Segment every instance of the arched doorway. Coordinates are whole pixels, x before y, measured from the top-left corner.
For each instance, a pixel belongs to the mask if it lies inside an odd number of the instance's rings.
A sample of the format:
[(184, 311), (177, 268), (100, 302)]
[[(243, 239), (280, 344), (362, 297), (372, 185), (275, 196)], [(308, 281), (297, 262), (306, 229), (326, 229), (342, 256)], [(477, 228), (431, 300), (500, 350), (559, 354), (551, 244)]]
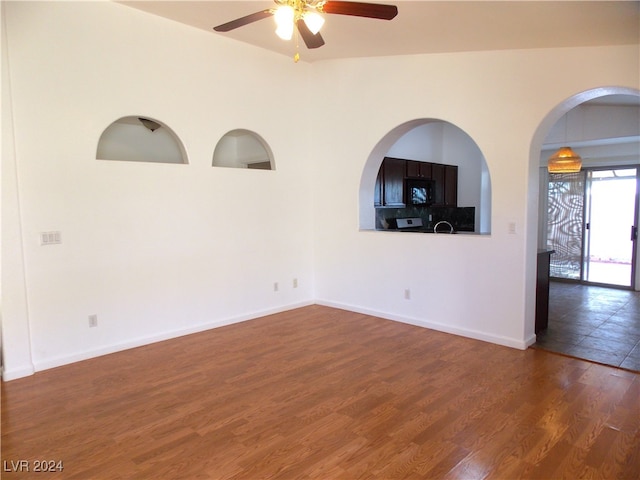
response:
[[(588, 179), (592, 172), (603, 172), (621, 164), (635, 172), (640, 164), (640, 137), (637, 111), (640, 107), (640, 90), (620, 87), (603, 87), (576, 94), (560, 104), (546, 116), (536, 132), (531, 146), (530, 195), (528, 223), (537, 234), (537, 238), (530, 237), (531, 247), (544, 248), (551, 244), (547, 241), (547, 204), (549, 180), (544, 164), (545, 156), (558, 140), (558, 136), (575, 141), (577, 152), (584, 156), (583, 171), (575, 176), (584, 179), (578, 187), (578, 196), (587, 198)], [(551, 282), (548, 327), (537, 334), (536, 347), (618, 367), (640, 370), (640, 325), (638, 313), (634, 309), (640, 293), (592, 286), (580, 273), (575, 280)], [(571, 134), (571, 118), (606, 107), (609, 114), (617, 108), (635, 111), (631, 126), (617, 135), (611, 131), (616, 122), (609, 116), (604, 120), (593, 115), (583, 117), (580, 132)], [(587, 212), (588, 202), (578, 204), (576, 211), (580, 210), (575, 228), (581, 256), (577, 261), (580, 269), (584, 260), (584, 248), (589, 231)], [(619, 155), (620, 144), (631, 145), (631, 155)], [(609, 148), (612, 153), (615, 147), (616, 153), (601, 155), (596, 150)], [(636, 241), (630, 248), (634, 248), (637, 266), (638, 246)], [(534, 269), (529, 269), (528, 278), (536, 277)], [(636, 289), (640, 284), (638, 277), (640, 269), (636, 269)], [(634, 221), (640, 224), (636, 211)]]

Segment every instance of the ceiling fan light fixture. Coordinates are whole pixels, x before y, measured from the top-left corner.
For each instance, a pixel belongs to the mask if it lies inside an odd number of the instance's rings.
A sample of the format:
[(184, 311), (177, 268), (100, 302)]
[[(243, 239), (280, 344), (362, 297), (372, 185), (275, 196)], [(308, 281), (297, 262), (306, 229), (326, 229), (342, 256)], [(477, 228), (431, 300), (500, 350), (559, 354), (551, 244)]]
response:
[(548, 158), (548, 173), (578, 173), (581, 169), (583, 159), (569, 147), (566, 146), (561, 148)]
[(315, 11), (308, 11), (303, 14), (303, 19), (306, 25), (309, 29), (314, 35), (318, 33), (324, 24), (325, 20), (322, 15)]
[(290, 40), (293, 34), (295, 13), (293, 7), (286, 5), (282, 5), (277, 8), (274, 14), (274, 18), (277, 26), (276, 33), (282, 40)]
[(276, 33), (281, 39), (291, 40), (296, 33), (295, 43), (296, 53), (293, 60), (297, 62), (299, 58), (298, 47), (298, 39), (302, 40), (308, 49), (316, 49), (326, 44), (320, 32), (324, 22), (323, 14), (345, 15), (366, 18), (388, 20), (395, 18), (398, 13), (398, 8), (394, 5), (356, 1), (328, 0), (273, 0), (277, 8), (268, 8), (213, 27), (215, 32), (228, 32), (235, 29), (264, 19), (273, 16), (276, 23)]

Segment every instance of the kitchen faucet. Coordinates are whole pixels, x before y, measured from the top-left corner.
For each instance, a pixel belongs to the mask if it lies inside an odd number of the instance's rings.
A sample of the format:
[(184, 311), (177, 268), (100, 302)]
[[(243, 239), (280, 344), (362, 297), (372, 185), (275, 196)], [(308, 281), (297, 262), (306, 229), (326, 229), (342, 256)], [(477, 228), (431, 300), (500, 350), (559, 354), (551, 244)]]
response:
[[(434, 226), (434, 233), (447, 233), (451, 234), (454, 233), (454, 228), (450, 222), (442, 220), (444, 221), (442, 221), (437, 222)], [(446, 225), (450, 228), (449, 232), (440, 232), (437, 230), (439, 225), (441, 225), (442, 224)]]

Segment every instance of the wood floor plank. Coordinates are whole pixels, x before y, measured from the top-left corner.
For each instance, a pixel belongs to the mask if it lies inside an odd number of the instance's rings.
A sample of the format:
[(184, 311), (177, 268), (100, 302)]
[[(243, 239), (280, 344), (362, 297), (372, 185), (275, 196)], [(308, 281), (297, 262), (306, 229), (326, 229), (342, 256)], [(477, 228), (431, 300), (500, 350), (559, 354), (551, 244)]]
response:
[[(155, 479), (252, 480), (256, 478), (291, 479), (412, 479), (477, 478), (495, 479), (558, 478), (640, 479), (640, 374), (536, 350), (520, 351), (355, 313), (317, 305), (310, 306), (73, 364), (2, 384), (2, 478), (46, 478), (33, 470), (35, 460), (62, 460), (65, 470), (46, 474), (47, 479)], [(21, 460), (27, 461), (32, 471), (10, 471)]]

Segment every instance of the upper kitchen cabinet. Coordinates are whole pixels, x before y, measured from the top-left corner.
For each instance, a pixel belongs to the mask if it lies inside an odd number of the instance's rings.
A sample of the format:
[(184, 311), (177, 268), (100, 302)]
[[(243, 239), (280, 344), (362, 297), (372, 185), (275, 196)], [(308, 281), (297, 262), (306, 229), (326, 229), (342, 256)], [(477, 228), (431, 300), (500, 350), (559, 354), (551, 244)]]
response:
[(374, 205), (377, 207), (382, 205), (382, 195), (383, 173), (383, 167), (381, 166), (379, 170), (377, 175), (376, 180), (374, 191)]
[(432, 180), (434, 184), (434, 194), (432, 206), (457, 206), (458, 174), (458, 167), (453, 165), (447, 165), (394, 158), (390, 157), (385, 157), (378, 173), (374, 197), (376, 206), (400, 207), (405, 206), (405, 188), (407, 179), (417, 179)]
[(383, 161), (381, 168), (382, 172), (382, 205), (387, 206), (404, 206), (404, 180), (406, 176), (406, 160), (386, 157)]
[(407, 176), (409, 177), (431, 179), (432, 177), (432, 163), (416, 161), (411, 160), (407, 160)]
[(445, 165), (444, 192), (444, 206), (457, 206), (458, 188), (458, 166)]
[(458, 167), (453, 165), (431, 164), (432, 170), (432, 178), (435, 184), (435, 191), (434, 206), (457, 206)]

